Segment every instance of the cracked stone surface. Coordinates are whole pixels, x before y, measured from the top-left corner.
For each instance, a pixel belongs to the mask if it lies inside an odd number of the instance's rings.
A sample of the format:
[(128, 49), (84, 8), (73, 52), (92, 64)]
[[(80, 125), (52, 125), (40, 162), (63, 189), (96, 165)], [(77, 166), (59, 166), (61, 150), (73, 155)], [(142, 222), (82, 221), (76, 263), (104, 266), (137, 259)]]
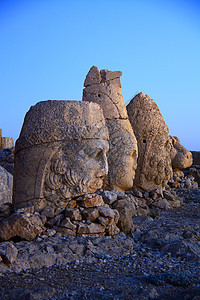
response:
[(108, 159), (109, 171), (107, 176), (104, 181), (104, 189), (112, 190), (115, 189), (123, 192), (133, 186), (133, 181), (135, 174), (135, 170), (137, 166), (137, 142), (133, 130), (129, 121), (124, 100), (122, 95), (120, 79), (122, 72), (120, 71), (114, 71), (114, 72), (104, 69), (100, 71), (96, 66), (93, 66), (88, 73), (85, 80), (82, 101), (91, 101), (97, 103), (102, 107), (109, 133), (109, 144)]
[(171, 142), (168, 134), (169, 130), (164, 120), (156, 103), (147, 95), (141, 92), (133, 98), (127, 106), (127, 108), (129, 119), (137, 139), (139, 156), (138, 157), (138, 165), (135, 176), (134, 185), (135, 190), (150, 191), (156, 189), (163, 190), (167, 184), (168, 180), (172, 177), (171, 154)]

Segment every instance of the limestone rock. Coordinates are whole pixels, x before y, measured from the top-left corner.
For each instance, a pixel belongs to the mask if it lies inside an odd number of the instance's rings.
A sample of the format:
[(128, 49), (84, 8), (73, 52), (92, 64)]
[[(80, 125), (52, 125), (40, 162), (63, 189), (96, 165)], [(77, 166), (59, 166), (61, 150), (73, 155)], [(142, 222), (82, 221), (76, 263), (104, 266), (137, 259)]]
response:
[(84, 87), (85, 87), (89, 86), (93, 84), (97, 84), (101, 82), (101, 76), (97, 67), (95, 66), (93, 66), (90, 70), (87, 75), (84, 83)]
[(80, 222), (77, 233), (80, 235), (81, 234), (95, 234), (104, 233), (105, 231), (105, 227), (100, 224), (94, 223), (89, 224), (83, 223), (81, 224)]
[[(77, 199), (79, 203), (80, 206), (87, 208), (92, 207), (96, 207), (104, 205), (104, 202), (102, 196), (95, 194), (87, 194), (82, 197), (78, 199)], [(79, 200), (79, 199), (81, 199), (80, 203)]]
[(7, 264), (11, 264), (15, 262), (14, 261), (16, 260), (18, 254), (18, 250), (12, 243), (8, 243), (5, 253), (5, 255), (4, 259)]
[(180, 169), (184, 169), (190, 167), (192, 164), (192, 153), (185, 148), (185, 147), (181, 145), (179, 138), (174, 136), (169, 136), (171, 140), (172, 146), (171, 150), (172, 168), (175, 169), (175, 168)]
[[(108, 70), (100, 70), (99, 74), (101, 78), (101, 82), (87, 86), (83, 91), (83, 101), (91, 101), (97, 103), (102, 107), (109, 133), (110, 140), (109, 141), (108, 163), (109, 167), (109, 172), (107, 177), (104, 181), (104, 189), (112, 190), (116, 189), (123, 192), (132, 187), (137, 163), (137, 142), (129, 121), (121, 90), (120, 76), (123, 74), (119, 71), (112, 72)], [(87, 76), (95, 69), (95, 73), (99, 69), (96, 67), (92, 67)]]
[(15, 213), (11, 215), (11, 216), (4, 220), (0, 222), (0, 239), (4, 241), (5, 241), (9, 240), (14, 237), (19, 237), (26, 240), (30, 241), (34, 239), (37, 235), (42, 233), (45, 229), (44, 224), (38, 214), (28, 214), (30, 215), (19, 213)]
[(83, 213), (82, 213), (84, 217), (84, 219), (89, 220), (92, 222), (94, 221), (100, 216), (99, 211), (97, 208), (87, 208), (89, 209), (85, 209)]
[(13, 180), (13, 176), (7, 171), (2, 167), (0, 165), (0, 205), (1, 205), (8, 202), (12, 203), (12, 194)]
[(108, 191), (106, 190), (102, 192), (102, 195), (104, 202), (110, 205), (117, 200), (117, 193), (116, 195), (115, 191)]
[(61, 227), (65, 227), (71, 230), (76, 231), (76, 225), (75, 225), (71, 222), (70, 218), (65, 218), (60, 224)]
[(161, 209), (166, 210), (170, 209), (170, 205), (168, 201), (166, 200), (168, 199), (163, 198), (165, 199), (160, 199), (160, 200), (154, 203), (154, 207), (155, 206)]
[(76, 209), (65, 209), (65, 216), (70, 218), (71, 220), (80, 221), (82, 220), (82, 217), (80, 212), (79, 209), (75, 208)]
[(128, 233), (133, 231), (134, 227), (132, 218), (136, 213), (135, 206), (127, 199), (122, 199), (120, 200), (116, 200), (118, 201), (114, 202), (113, 207), (114, 209), (118, 210), (119, 214), (119, 219), (118, 224), (117, 224), (122, 231)]
[(193, 176), (194, 176), (196, 182), (197, 182), (200, 188), (200, 172), (197, 168), (193, 167), (189, 169), (189, 174)]
[(99, 207), (98, 210), (101, 216), (107, 218), (114, 219), (115, 215), (114, 211), (110, 208), (108, 207)]
[(15, 154), (13, 201), (15, 209), (27, 206), (34, 206), (36, 211), (39, 211), (46, 206), (50, 206), (54, 208), (64, 207), (64, 203), (68, 203), (70, 198), (89, 193), (93, 193), (102, 186), (103, 180), (108, 172), (108, 168), (106, 154), (108, 150), (108, 131), (105, 125), (104, 117), (101, 109), (97, 104), (78, 101), (64, 101), (51, 100), (40, 102), (30, 108), (29, 112), (26, 114), (20, 136), (16, 143)]
[(156, 189), (164, 189), (172, 175), (171, 158), (170, 153), (171, 147), (168, 134), (168, 128), (155, 102), (149, 96), (142, 93), (137, 94), (127, 106), (127, 110), (130, 122), (132, 126), (137, 139), (139, 156), (138, 159), (138, 165), (135, 176), (134, 184), (134, 188), (143, 191), (150, 191)]
[(13, 175), (14, 171), (14, 147), (10, 148), (2, 149), (0, 151), (0, 166), (1, 166), (5, 169), (10, 173)]
[(103, 70), (99, 71), (97, 67), (93, 66), (86, 77), (86, 80), (88, 76), (95, 68), (95, 75), (98, 71), (101, 81), (97, 83), (91, 84), (83, 90), (83, 101), (90, 101), (98, 103), (103, 109), (105, 119), (126, 119), (128, 118), (125, 104), (123, 98), (121, 90), (120, 77), (122, 73), (120, 72), (112, 72), (107, 70)]
[(199, 165), (200, 167), (200, 151), (191, 151), (193, 159), (193, 165)]

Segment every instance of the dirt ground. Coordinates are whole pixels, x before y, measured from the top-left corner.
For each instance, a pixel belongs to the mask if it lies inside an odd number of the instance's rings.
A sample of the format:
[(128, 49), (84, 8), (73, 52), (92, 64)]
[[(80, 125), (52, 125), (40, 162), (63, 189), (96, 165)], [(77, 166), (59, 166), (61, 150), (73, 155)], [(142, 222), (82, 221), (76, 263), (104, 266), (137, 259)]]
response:
[[(133, 245), (130, 251), (117, 254), (112, 248), (105, 253), (101, 252), (95, 253), (95, 259), (85, 259), (90, 252), (85, 253), (83, 260), (79, 259), (73, 259), (66, 264), (62, 265), (54, 265), (50, 267), (43, 266), (41, 268), (21, 270), (20, 272), (8, 271), (0, 273), (0, 299), (169, 299), (191, 299), (196, 300), (200, 299), (200, 189), (195, 190), (179, 190), (179, 194), (184, 196), (184, 203), (182, 207), (163, 212), (158, 216), (154, 218), (147, 216), (142, 216), (134, 217), (134, 222), (136, 229), (132, 236), (119, 235), (119, 239), (131, 240)], [(113, 241), (118, 244), (117, 236)], [(93, 243), (98, 243), (91, 239)]]

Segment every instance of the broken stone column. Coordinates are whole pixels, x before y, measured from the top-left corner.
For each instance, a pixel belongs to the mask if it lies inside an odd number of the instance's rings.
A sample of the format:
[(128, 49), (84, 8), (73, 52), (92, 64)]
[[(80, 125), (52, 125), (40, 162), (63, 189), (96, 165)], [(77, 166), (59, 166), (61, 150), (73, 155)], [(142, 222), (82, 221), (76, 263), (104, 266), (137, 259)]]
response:
[(106, 154), (108, 150), (108, 131), (105, 125), (105, 120), (100, 106), (94, 103), (89, 103), (78, 101), (64, 101), (50, 100), (37, 103), (36, 105), (31, 107), (25, 117), (22, 129), (19, 137), (16, 143), (15, 152), (13, 199), (14, 208), (18, 209), (32, 206), (34, 211), (40, 211), (46, 207), (57, 208), (65, 208), (70, 198), (76, 197), (88, 193), (92, 193), (101, 188), (103, 183), (104, 178), (108, 172), (108, 168)]
[(138, 189), (142, 191), (150, 191), (156, 189), (163, 190), (172, 176), (171, 157), (171, 143), (168, 134), (169, 130), (156, 104), (153, 99), (143, 93), (140, 93), (134, 97), (127, 106), (127, 110), (130, 122), (134, 130), (137, 139), (139, 156), (138, 157), (138, 165), (135, 176), (134, 185), (134, 189)]
[(2, 137), (2, 129), (0, 129), (0, 149), (12, 148), (14, 146), (13, 142), (13, 138), (7, 137)]
[(109, 133), (109, 146), (108, 159), (109, 171), (108, 175), (104, 181), (104, 189), (113, 190), (115, 189), (123, 192), (133, 186), (133, 181), (137, 164), (137, 142), (127, 115), (126, 107), (122, 95), (120, 79), (122, 72), (118, 71), (113, 72), (105, 69), (100, 71), (95, 65), (89, 71), (86, 77), (84, 84), (83, 96), (82, 101), (91, 101), (97, 103), (102, 107)]

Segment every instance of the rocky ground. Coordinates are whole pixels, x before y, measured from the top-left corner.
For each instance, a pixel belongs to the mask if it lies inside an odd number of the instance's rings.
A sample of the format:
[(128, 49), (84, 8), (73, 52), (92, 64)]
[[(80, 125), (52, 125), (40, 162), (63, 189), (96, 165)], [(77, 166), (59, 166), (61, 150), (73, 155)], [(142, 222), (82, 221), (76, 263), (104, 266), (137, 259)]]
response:
[(76, 237), (64, 238), (56, 236), (46, 238), (38, 237), (34, 242), (17, 241), (1, 243), (0, 250), (3, 259), (0, 265), (0, 299), (7, 299), (191, 299), (196, 300), (200, 298), (200, 189), (178, 189), (178, 194), (185, 199), (183, 206), (162, 212), (153, 218), (149, 216), (134, 216), (135, 231), (131, 236), (121, 233), (113, 237)]

